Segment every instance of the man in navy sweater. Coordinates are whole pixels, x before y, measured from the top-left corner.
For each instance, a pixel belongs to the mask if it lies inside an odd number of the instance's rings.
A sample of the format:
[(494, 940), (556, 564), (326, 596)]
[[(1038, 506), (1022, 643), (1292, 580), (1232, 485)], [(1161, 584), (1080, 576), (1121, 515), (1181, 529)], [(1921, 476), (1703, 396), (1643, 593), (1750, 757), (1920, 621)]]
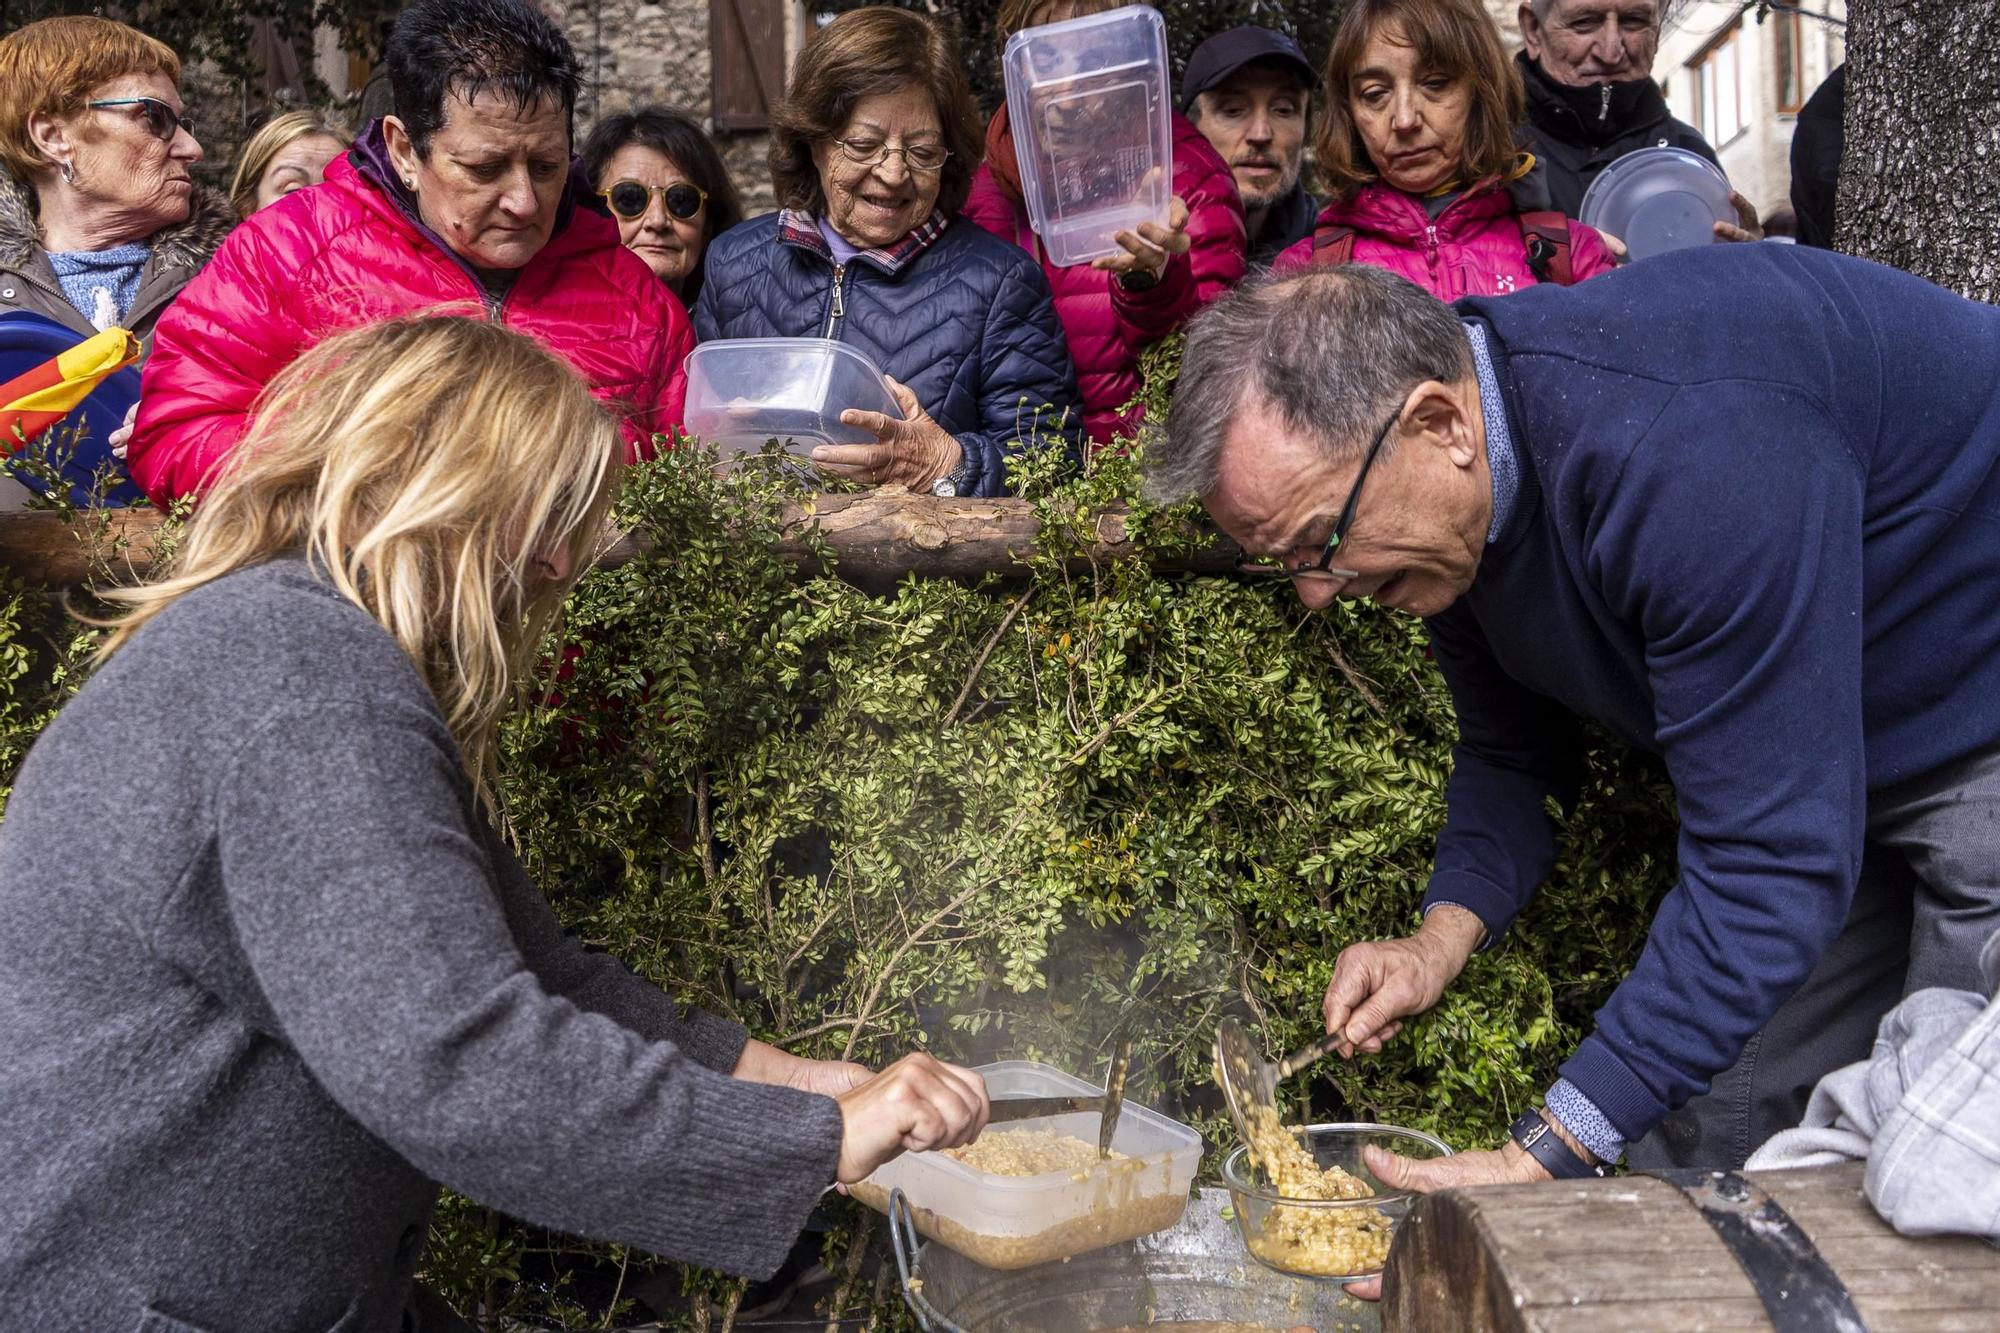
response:
[(2000, 922), (2000, 313), (1894, 271), (1826, 252), (1731, 245), (1654, 258), (1590, 282), (1446, 307), (1398, 278), (1361, 266), (1319, 270), (1230, 294), (1190, 327), (1175, 405), (1148, 464), (1159, 495), (1199, 494), (1220, 526), (1314, 607), (1359, 596), (1424, 617), (1460, 723), (1443, 831), (1417, 934), (1344, 949), (1326, 998), (1327, 1028), (1369, 1053), (1437, 999), (1481, 942), (1498, 939), (1552, 868), (1557, 839), (1545, 802), (1574, 797), (1581, 717), (1663, 757), (1679, 798), (1679, 881), (1660, 908), (1641, 958), (1511, 1143), (1430, 1166), (1384, 1160), (1385, 1178), (1417, 1187), (1583, 1174), (1626, 1152), (1635, 1164), (1735, 1167), (1770, 1134), (1797, 1122), (1820, 1074), (1867, 1055), (1877, 1020), (1908, 988), (1977, 986), (1977, 950)]

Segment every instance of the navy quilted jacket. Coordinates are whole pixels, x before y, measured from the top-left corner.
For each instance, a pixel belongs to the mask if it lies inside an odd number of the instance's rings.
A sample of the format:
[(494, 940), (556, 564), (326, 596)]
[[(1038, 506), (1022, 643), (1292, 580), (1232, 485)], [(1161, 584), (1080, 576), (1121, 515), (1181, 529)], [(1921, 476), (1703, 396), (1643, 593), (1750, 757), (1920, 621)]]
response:
[(825, 242), (802, 214), (783, 211), (748, 220), (711, 242), (694, 320), (698, 339), (832, 336), (867, 354), (885, 373), (909, 387), (931, 417), (959, 440), (973, 466), (963, 494), (998, 496), (1005, 489), (1005, 458), (1018, 451), (1024, 434), (1061, 435), (1075, 452), (1081, 439), (1081, 401), (1068, 348), (1042, 268), (1031, 255), (969, 222), (943, 223), (939, 216), (890, 251), (864, 251), (837, 271)]

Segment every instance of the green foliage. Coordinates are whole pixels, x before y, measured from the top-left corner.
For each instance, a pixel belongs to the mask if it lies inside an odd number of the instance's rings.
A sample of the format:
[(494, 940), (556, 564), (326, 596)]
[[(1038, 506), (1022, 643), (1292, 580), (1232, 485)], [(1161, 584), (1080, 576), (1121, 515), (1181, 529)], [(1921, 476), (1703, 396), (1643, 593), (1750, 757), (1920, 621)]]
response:
[[(1286, 587), (1163, 572), (1147, 559), (1091, 564), (1091, 541), (1121, 523), (1138, 550), (1160, 561), (1198, 541), (1186, 511), (1118, 510), (1137, 490), (1134, 463), (1105, 454), (1084, 477), (1061, 480), (1047, 456), (1021, 464), (1017, 481), (1044, 523), (1029, 569), (973, 584), (911, 577), (875, 594), (834, 578), (822, 556), (795, 567), (777, 549), (796, 484), (754, 465), (720, 476), (689, 451), (638, 471), (620, 505), (623, 520), (651, 541), (651, 554), (585, 577), (550, 659), (567, 659), (554, 693), (509, 726), (505, 786), (512, 834), (567, 925), (664, 986), (800, 1054), (882, 1061), (918, 1045), (961, 1061), (1030, 1056), (1097, 1077), (1113, 1024), (1130, 1014), (1136, 1050), (1131, 1095), (1228, 1140), (1206, 1067), (1213, 1022), (1227, 1012), (1251, 1019), (1273, 1053), (1317, 1036), (1320, 997), (1343, 945), (1412, 929), (1439, 824), (1455, 724), (1417, 622), (1366, 605), (1306, 613)], [(1546, 1083), (1637, 950), (1672, 863), (1668, 788), (1648, 762), (1606, 744), (1595, 751), (1555, 879), (1500, 946), (1478, 956), (1443, 1003), (1372, 1060), (1324, 1063), (1292, 1088), (1297, 1113), (1416, 1124), (1462, 1146), (1489, 1145)], [(727, 1327), (736, 1282), (518, 1225), (454, 1198), (437, 1214), (426, 1277), (489, 1327), (598, 1327), (646, 1273), (664, 1269), (688, 1296), (690, 1326)], [(0, 589), (0, 759), (7, 771), (67, 687), (32, 596)], [(880, 1236), (879, 1221), (844, 1202), (834, 1209), (829, 1266)], [(1157, 413), (1178, 349), (1168, 342), (1149, 357), (1150, 408)]]

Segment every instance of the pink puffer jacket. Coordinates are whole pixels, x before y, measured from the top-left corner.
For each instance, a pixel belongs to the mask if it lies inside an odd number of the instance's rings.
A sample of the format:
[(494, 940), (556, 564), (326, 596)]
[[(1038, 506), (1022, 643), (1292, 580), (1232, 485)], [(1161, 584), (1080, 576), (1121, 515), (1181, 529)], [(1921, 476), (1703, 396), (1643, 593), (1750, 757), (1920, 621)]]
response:
[[(1432, 220), (1422, 200), (1379, 181), (1363, 186), (1351, 201), (1330, 203), (1319, 214), (1315, 228), (1338, 224), (1355, 230), (1351, 261), (1383, 267), (1419, 285), (1446, 302), (1469, 296), (1500, 296), (1538, 283), (1529, 265), (1515, 196), (1498, 178), (1483, 182), (1456, 199)], [(1568, 223), (1572, 279), (1578, 282), (1613, 269), (1614, 260), (1596, 231), (1573, 220)], [(1308, 267), (1313, 261), (1313, 236), (1286, 249), (1273, 264), (1273, 272), (1284, 273)]]
[(685, 390), (683, 362), (693, 345), (692, 327), (681, 305), (634, 254), (620, 246), (616, 224), (577, 201), (574, 181), (551, 236), (500, 299), (488, 295), (473, 272), (424, 226), (389, 166), (377, 124), (349, 153), (329, 164), (324, 184), (294, 194), (243, 222), (159, 322), (156, 347), (146, 366), (129, 460), (130, 472), (157, 505), (201, 492), (243, 437), (257, 396), (274, 376), (311, 346), (334, 333), (375, 321), (441, 308), (453, 313), (481, 313), (536, 339), (570, 365), (598, 396), (623, 414), (629, 455), (650, 452), (652, 435), (679, 427)]
[[(1086, 266), (1054, 267), (1030, 226), (1025, 203), (1010, 181), (1011, 143), (1001, 109), (989, 134), (988, 160), (975, 175), (963, 215), (993, 233), (1020, 245), (1042, 261), (1075, 365), (1091, 444), (1102, 445), (1137, 426), (1138, 412), (1120, 412), (1139, 390), (1139, 356), (1144, 347), (1176, 331), (1197, 309), (1242, 279), (1245, 272), (1246, 234), (1241, 203), (1229, 167), (1194, 126), (1178, 114), (1173, 115), (1173, 190), (1189, 207), (1190, 254), (1172, 259), (1160, 284), (1144, 292), (1127, 291), (1112, 275)], [(995, 154), (996, 142), (1005, 140), (1004, 151)]]

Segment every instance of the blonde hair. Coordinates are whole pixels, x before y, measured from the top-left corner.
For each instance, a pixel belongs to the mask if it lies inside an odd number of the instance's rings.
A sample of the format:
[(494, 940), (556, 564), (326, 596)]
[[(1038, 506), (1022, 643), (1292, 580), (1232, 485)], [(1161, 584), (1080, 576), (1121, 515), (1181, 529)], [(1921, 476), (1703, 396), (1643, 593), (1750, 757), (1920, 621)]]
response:
[(246, 218), (256, 211), (256, 197), (263, 177), (278, 154), (298, 140), (311, 136), (332, 138), (344, 148), (352, 145), (352, 137), (342, 125), (329, 116), (310, 110), (296, 110), (279, 115), (262, 125), (243, 146), (228, 193), (238, 215)]
[[(616, 421), (567, 367), (529, 338), (481, 319), (417, 315), (330, 337), (275, 377), (258, 401), (250, 431), (195, 513), (162, 578), (102, 595), (128, 606), (98, 653), (103, 662), (180, 597), (241, 569), (289, 554), (305, 553), (317, 574), (383, 625), (414, 662), (437, 700), (480, 801), (497, 817), (497, 731), (533, 674), (532, 664), (576, 576), (596, 551), (622, 469), (622, 442)], [(563, 581), (539, 581), (533, 566), (558, 543), (566, 544), (572, 569)]]
[(182, 68), (177, 53), (159, 41), (117, 21), (95, 16), (57, 16), (30, 23), (0, 39), (0, 166), (24, 184), (55, 166), (31, 141), (27, 122), (36, 114), (70, 116), (82, 111), (91, 91), (107, 81), (129, 75), (163, 74), (177, 86)]

